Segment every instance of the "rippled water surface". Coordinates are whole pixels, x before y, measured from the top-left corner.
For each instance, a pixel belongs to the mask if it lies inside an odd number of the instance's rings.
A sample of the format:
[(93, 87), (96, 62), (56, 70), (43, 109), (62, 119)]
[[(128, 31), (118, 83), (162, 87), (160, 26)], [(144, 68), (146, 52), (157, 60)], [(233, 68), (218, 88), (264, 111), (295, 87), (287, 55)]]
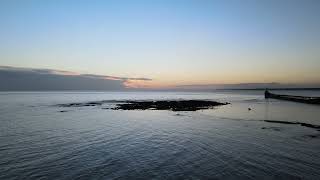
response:
[[(296, 124), (284, 124), (265, 122), (271, 120), (291, 122), (301, 122), (320, 126), (320, 106), (275, 100), (265, 100), (262, 91), (222, 91), (209, 93), (171, 92), (110, 92), (106, 93), (90, 92), (0, 92), (0, 179), (161, 179), (207, 179), (211, 178), (228, 179), (320, 179), (320, 129), (306, 127)], [(98, 101), (105, 100), (132, 100), (135, 99), (147, 100), (180, 99), (204, 99), (232, 103), (213, 109), (189, 112), (155, 111), (150, 110), (142, 111), (137, 110), (131, 111), (103, 109), (115, 105), (111, 101), (100, 106), (88, 107), (60, 107), (55, 105), (65, 103)], [(299, 95), (320, 95), (318, 91), (298, 91)], [(285, 92), (291, 94), (297, 92)]]

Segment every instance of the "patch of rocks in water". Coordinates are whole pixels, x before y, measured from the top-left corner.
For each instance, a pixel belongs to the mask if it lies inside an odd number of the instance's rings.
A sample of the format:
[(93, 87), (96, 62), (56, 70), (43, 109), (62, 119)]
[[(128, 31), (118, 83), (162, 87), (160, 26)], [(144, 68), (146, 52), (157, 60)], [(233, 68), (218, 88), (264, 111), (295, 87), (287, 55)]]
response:
[(115, 108), (111, 109), (118, 110), (162, 110), (181, 111), (195, 111), (204, 109), (208, 109), (212, 108), (216, 106), (226, 105), (230, 103), (222, 103), (214, 101), (198, 100), (179, 100), (175, 101), (127, 101), (126, 103), (118, 104), (117, 104)]
[(283, 121), (271, 120), (264, 120), (265, 122), (274, 123), (285, 124), (300, 125), (305, 127), (312, 128), (320, 130), (320, 125), (308, 124), (310, 123), (296, 122)]
[(262, 127), (261, 129), (267, 130), (280, 131), (283, 129), (280, 127)]
[(75, 103), (63, 104), (57, 105), (60, 107), (79, 107), (92, 106), (96, 106), (100, 105), (99, 106), (103, 104), (99, 102), (88, 102), (86, 103)]
[(320, 134), (312, 134), (310, 135), (306, 135), (306, 137), (311, 138), (319, 138), (320, 136)]
[[(161, 110), (182, 111), (195, 111), (204, 109), (208, 109), (212, 108), (216, 106), (226, 105), (230, 103), (222, 103), (214, 101), (202, 100), (169, 100), (167, 101), (98, 101), (79, 103), (58, 104), (57, 106), (62, 107), (80, 107), (101, 106), (105, 103), (114, 103), (116, 107), (110, 108), (103, 107), (102, 109), (124, 110)], [(60, 112), (64, 112), (64, 109), (63, 111)]]
[(102, 101), (94, 101), (90, 102), (76, 103), (59, 104), (56, 106), (63, 107), (79, 107), (94, 106), (100, 106), (104, 104), (105, 103), (115, 103), (124, 102), (122, 101), (106, 100)]
[(61, 110), (58, 112), (64, 113), (65, 112), (69, 112), (66, 110)]

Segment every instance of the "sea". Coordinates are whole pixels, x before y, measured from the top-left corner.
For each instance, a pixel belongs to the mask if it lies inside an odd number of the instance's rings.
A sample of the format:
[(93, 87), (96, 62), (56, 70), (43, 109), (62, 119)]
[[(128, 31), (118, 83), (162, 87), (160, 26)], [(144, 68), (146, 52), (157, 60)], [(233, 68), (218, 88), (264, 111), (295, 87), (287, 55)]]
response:
[[(0, 92), (0, 180), (15, 179), (165, 179), (314, 179), (320, 179), (320, 131), (318, 127), (320, 123), (320, 106), (273, 99), (265, 99), (263, 90), (219, 90), (210, 92), (73, 92)], [(130, 100), (194, 100), (192, 99), (226, 102), (230, 104), (205, 110), (178, 112), (163, 110), (112, 110), (116, 102)], [(320, 91), (313, 90), (287, 91), (272, 91), (273, 93), (310, 96), (320, 96)], [(72, 103), (84, 103), (94, 101), (105, 101), (101, 106), (63, 107), (58, 105)]]

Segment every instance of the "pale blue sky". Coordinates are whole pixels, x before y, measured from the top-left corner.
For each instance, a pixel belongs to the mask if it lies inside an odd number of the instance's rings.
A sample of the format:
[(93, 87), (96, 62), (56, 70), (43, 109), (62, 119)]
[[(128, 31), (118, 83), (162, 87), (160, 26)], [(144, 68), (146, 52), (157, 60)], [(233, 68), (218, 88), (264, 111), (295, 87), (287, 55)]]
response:
[(105, 1), (80, 0), (68, 1), (56, 0), (52, 1), (34, 0), (0, 0), (0, 65), (7, 66), (55, 69), (86, 73), (125, 77), (143, 77), (155, 79), (151, 82), (155, 85), (233, 83), (266, 82), (297, 83), (320, 83), (320, 9), (320, 1), (314, 0), (285, 0), (281, 1), (231, 0), (220, 1), (200, 0), (189, 1), (185, 0)]

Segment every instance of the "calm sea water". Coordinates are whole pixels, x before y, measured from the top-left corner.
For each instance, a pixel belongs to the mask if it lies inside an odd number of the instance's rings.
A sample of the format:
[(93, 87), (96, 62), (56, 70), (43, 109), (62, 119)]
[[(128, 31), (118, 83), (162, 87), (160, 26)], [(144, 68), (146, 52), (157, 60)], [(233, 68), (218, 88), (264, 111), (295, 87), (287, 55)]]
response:
[[(320, 125), (320, 106), (275, 100), (265, 100), (262, 91), (222, 91), (209, 93), (169, 92), (17, 92), (0, 92), (0, 179), (157, 179), (289, 179), (320, 179), (320, 131), (299, 125), (268, 123), (263, 120), (271, 120), (301, 122)], [(84, 102), (106, 100), (132, 100), (135, 99), (149, 100), (166, 99), (199, 99), (214, 100), (231, 103), (230, 105), (218, 107), (214, 109), (192, 112), (151, 111), (130, 111), (103, 109), (114, 105), (110, 103), (94, 107), (77, 107), (63, 108), (55, 105), (63, 103)], [(281, 91), (281, 93), (315, 96), (320, 96), (319, 91)]]

